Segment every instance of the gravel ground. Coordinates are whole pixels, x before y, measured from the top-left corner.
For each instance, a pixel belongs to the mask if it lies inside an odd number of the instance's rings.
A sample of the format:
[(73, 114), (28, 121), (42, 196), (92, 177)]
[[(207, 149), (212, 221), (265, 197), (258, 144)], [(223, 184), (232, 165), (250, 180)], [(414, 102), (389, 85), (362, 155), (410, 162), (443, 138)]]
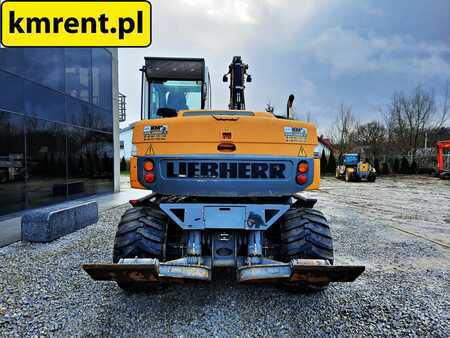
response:
[(366, 265), (366, 272), (353, 284), (334, 284), (327, 291), (317, 294), (296, 294), (269, 286), (253, 286), (237, 285), (230, 274), (224, 273), (215, 276), (215, 280), (209, 285), (177, 285), (131, 294), (124, 293), (113, 283), (92, 282), (80, 268), (80, 264), (87, 262), (108, 262), (111, 258), (111, 250), (115, 227), (125, 207), (103, 213), (97, 224), (49, 244), (35, 244), (19, 243), (0, 249), (0, 336), (286, 336), (382, 336), (450, 336), (450, 283), (449, 272), (450, 248), (444, 245), (450, 243), (450, 183), (430, 178), (399, 178), (380, 178), (376, 183), (347, 183), (328, 178), (324, 179), (322, 191), (309, 194), (319, 197), (318, 207), (330, 218), (334, 235), (336, 263), (353, 263)]

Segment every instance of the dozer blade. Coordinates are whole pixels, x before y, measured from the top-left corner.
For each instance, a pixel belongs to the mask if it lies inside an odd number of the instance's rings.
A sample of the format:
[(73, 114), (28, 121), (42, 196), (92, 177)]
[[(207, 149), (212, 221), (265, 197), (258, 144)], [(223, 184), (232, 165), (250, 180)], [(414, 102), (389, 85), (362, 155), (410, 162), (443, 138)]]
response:
[(365, 270), (365, 266), (340, 266), (330, 265), (328, 261), (324, 260), (304, 259), (295, 259), (288, 263), (284, 263), (273, 261), (267, 261), (262, 264), (248, 265), (241, 266), (238, 270), (238, 278), (240, 282), (255, 283), (283, 281), (294, 282), (303, 282), (309, 284), (315, 284), (333, 282), (353, 282)]
[(85, 264), (81, 267), (88, 273), (92, 279), (100, 281), (132, 282), (157, 282), (159, 278), (158, 266), (149, 264), (143, 264), (139, 265), (135, 264), (131, 265), (121, 264)]
[(289, 280), (294, 282), (300, 281), (313, 284), (316, 283), (341, 282), (353, 282), (358, 276), (364, 272), (365, 268), (364, 266), (343, 266), (329, 265), (327, 261), (315, 260), (292, 260), (292, 268), (293, 272)]
[(208, 281), (211, 279), (210, 268), (204, 265), (186, 263), (183, 259), (164, 263), (159, 262), (157, 259), (123, 259), (116, 264), (85, 264), (81, 267), (89, 274), (92, 279), (102, 281), (131, 282), (145, 283), (170, 281), (177, 282), (181, 282), (185, 280), (191, 280)]

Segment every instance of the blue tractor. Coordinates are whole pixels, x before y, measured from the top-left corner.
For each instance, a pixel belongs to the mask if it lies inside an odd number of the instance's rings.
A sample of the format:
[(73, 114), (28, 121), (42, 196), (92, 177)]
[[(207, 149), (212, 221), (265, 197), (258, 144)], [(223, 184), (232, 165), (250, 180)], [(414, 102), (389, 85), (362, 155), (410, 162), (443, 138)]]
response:
[(364, 180), (370, 182), (375, 182), (376, 178), (376, 170), (365, 160), (361, 160), (360, 155), (358, 154), (344, 154), (341, 158), (339, 164), (336, 169), (336, 178), (341, 179), (345, 179), (346, 182), (355, 181), (360, 181)]

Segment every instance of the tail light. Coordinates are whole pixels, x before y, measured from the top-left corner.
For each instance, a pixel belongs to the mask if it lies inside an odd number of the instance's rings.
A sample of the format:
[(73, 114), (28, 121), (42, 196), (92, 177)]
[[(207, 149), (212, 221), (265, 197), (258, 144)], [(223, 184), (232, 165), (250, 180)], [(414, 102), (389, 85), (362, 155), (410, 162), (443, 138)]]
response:
[(302, 174), (303, 174), (307, 173), (309, 169), (309, 165), (308, 162), (304, 161), (303, 161), (298, 164), (298, 172)]
[(297, 169), (297, 173), (296, 180), (297, 184), (302, 185), (306, 184), (308, 180), (307, 174), (309, 170), (309, 166), (308, 162), (304, 161), (302, 161), (298, 164)]
[(308, 179), (307, 176), (303, 175), (298, 175), (296, 179), (296, 180), (299, 185), (303, 185), (307, 183)]
[(155, 179), (155, 176), (153, 172), (149, 172), (144, 175), (144, 179), (146, 183), (153, 183)]
[(153, 161), (149, 160), (148, 160), (144, 163), (143, 167), (145, 171), (144, 176), (144, 181), (147, 183), (153, 183), (155, 180), (155, 175), (153, 171), (154, 169), (154, 165)]
[(153, 171), (154, 167), (154, 165), (152, 161), (148, 161), (144, 163), (144, 169), (147, 171)]

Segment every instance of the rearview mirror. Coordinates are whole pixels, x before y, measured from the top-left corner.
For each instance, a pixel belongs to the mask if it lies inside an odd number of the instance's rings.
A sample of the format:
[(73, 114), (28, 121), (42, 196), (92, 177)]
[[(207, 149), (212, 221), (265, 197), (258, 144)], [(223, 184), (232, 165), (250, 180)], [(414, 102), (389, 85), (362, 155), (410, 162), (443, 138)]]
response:
[(164, 118), (176, 117), (177, 115), (177, 111), (174, 109), (165, 107), (163, 108), (159, 108), (157, 111), (157, 116), (160, 116)]

